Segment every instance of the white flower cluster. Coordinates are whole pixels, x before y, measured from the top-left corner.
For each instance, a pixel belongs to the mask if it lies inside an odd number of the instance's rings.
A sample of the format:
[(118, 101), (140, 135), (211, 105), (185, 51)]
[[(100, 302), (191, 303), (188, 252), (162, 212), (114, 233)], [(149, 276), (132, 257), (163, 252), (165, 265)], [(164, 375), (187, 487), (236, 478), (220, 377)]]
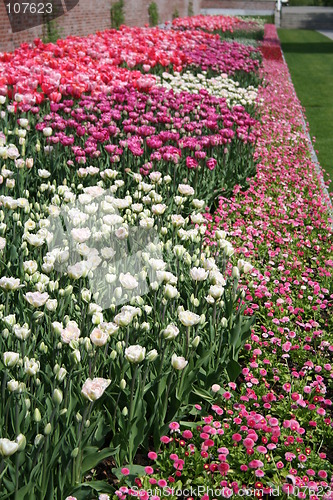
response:
[(224, 98), (229, 106), (238, 105), (255, 105), (257, 97), (257, 89), (253, 85), (243, 89), (238, 82), (228, 78), (227, 74), (222, 74), (218, 76), (209, 78), (205, 71), (196, 75), (188, 71), (181, 74), (176, 71), (173, 76), (171, 73), (163, 72), (162, 77), (158, 77), (157, 85), (162, 86), (168, 90), (173, 90), (175, 93), (186, 92), (198, 94), (200, 91), (205, 90), (211, 95)]

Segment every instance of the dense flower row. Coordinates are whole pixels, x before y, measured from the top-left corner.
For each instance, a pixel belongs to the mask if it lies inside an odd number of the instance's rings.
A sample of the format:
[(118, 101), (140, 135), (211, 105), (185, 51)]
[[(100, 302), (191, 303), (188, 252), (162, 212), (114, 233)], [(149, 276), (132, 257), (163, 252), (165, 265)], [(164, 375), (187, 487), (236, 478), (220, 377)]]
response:
[(248, 34), (254, 37), (262, 38), (264, 25), (262, 21), (258, 19), (252, 19), (246, 18), (246, 20), (235, 16), (223, 16), (219, 15), (211, 16), (199, 15), (195, 16), (182, 18), (177, 18), (173, 20), (172, 25), (174, 28), (183, 29), (197, 29), (204, 30), (208, 32), (216, 32), (220, 34), (230, 36), (233, 34), (244, 36), (244, 34)]
[[(162, 497), (172, 496), (172, 491), (180, 491), (192, 484), (203, 487), (201, 498), (207, 499), (204, 488), (219, 490), (222, 497), (236, 497), (250, 487), (257, 497), (268, 495), (281, 498), (293, 495), (298, 498), (332, 498), (332, 445), (333, 429), (332, 410), (333, 346), (330, 334), (332, 330), (332, 259), (331, 220), (325, 201), (327, 197), (319, 186), (316, 169), (310, 158), (308, 140), (302, 128), (302, 108), (294, 93), (286, 65), (281, 61), (264, 60), (265, 86), (258, 90), (264, 102), (260, 138), (257, 145), (258, 173), (244, 194), (235, 189), (232, 199), (221, 199), (219, 208), (213, 216), (207, 214), (212, 229), (217, 227), (228, 232), (238, 253), (251, 260), (256, 267), (246, 283), (247, 315), (256, 315), (257, 321), (249, 342), (245, 345), (244, 366), (238, 384), (231, 384), (223, 389), (218, 383), (212, 386), (212, 399), (216, 401), (209, 414), (194, 423), (190, 422), (182, 427), (176, 422), (170, 424), (171, 435), (162, 438), (162, 450), (147, 457), (157, 463), (147, 466), (137, 483), (145, 496), (147, 491)], [(137, 495), (125, 484), (116, 494), (121, 498)], [(267, 39), (273, 38), (275, 48), (279, 43), (274, 26), (267, 26)], [(126, 467), (122, 472), (126, 479)]]
[(108, 92), (113, 86), (138, 80), (144, 85), (151, 85), (155, 78), (143, 76), (140, 72), (126, 70), (141, 67), (144, 73), (159, 72), (159, 68), (172, 68), (177, 72), (190, 65), (203, 69), (210, 69), (214, 71), (225, 72), (229, 75), (240, 73), (243, 79), (246, 74), (251, 84), (251, 73), (257, 72), (259, 65), (254, 48), (230, 42), (221, 42), (219, 36), (193, 30), (181, 32), (173, 30), (161, 30), (157, 28), (134, 28), (122, 27), (120, 31), (110, 30), (83, 38), (69, 37), (56, 43), (43, 44), (41, 40), (35, 40), (35, 47), (25, 44), (12, 53), (0, 54), (0, 93), (5, 96), (8, 92), (11, 98), (14, 92), (22, 94), (24, 101), (40, 103), (47, 96), (56, 101), (60, 100), (62, 95), (78, 96), (86, 92)]
[(187, 17), (181, 18), (177, 18), (172, 21), (172, 26), (175, 27), (187, 29), (197, 29), (209, 31), (215, 31), (220, 30), (224, 32), (232, 32), (238, 25), (242, 23), (242, 20), (235, 16), (212, 16), (198, 15), (196, 16)]
[(228, 77), (225, 73), (219, 76), (208, 78), (206, 72), (199, 73), (194, 76), (189, 70), (181, 74), (177, 73), (172, 74), (164, 72), (161, 77), (156, 78), (156, 85), (160, 85), (169, 90), (172, 90), (177, 93), (182, 92), (198, 93), (203, 89), (207, 90), (209, 94), (218, 97), (225, 97), (228, 106), (238, 105), (239, 104), (246, 107), (254, 107), (257, 103), (257, 90), (253, 85), (246, 88), (241, 87), (239, 82), (235, 81)]
[[(107, 96), (103, 94), (95, 97), (86, 97), (75, 104), (68, 100), (58, 104), (51, 104), (51, 112), (35, 127), (49, 136), (46, 141), (55, 148), (55, 155), (59, 152), (58, 144), (67, 147), (67, 162), (74, 160), (80, 168), (73, 170), (80, 178), (90, 176), (89, 168), (82, 167), (86, 162), (96, 158), (107, 166), (114, 165), (117, 169), (128, 168), (146, 175), (157, 169), (171, 176), (175, 187), (175, 183), (180, 183), (185, 176), (195, 189), (198, 196), (203, 197), (209, 204), (223, 188), (230, 191), (236, 182), (244, 186), (253, 166), (253, 149), (258, 132), (253, 132), (256, 120), (249, 115), (242, 106), (228, 107), (225, 99), (212, 96), (204, 90), (197, 94), (187, 92), (175, 93), (162, 87), (151, 89), (148, 95), (130, 86), (114, 88), (111, 95)], [(99, 172), (97, 165), (90, 174), (95, 175)], [(160, 189), (163, 194), (163, 184)]]

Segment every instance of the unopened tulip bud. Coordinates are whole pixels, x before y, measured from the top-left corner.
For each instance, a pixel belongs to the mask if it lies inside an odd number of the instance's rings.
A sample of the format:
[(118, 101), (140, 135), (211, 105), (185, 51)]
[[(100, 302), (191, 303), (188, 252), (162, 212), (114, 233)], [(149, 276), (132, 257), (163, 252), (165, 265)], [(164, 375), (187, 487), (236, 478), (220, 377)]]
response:
[(86, 351), (87, 352), (91, 352), (93, 348), (92, 345), (92, 343), (89, 337), (85, 337), (84, 342), (83, 341), (84, 348)]
[(65, 378), (67, 374), (67, 370), (64, 368), (60, 368), (56, 376), (56, 379), (60, 382), (62, 382)]
[(61, 390), (57, 389), (56, 388), (53, 392), (52, 399), (55, 405), (60, 405), (62, 402), (63, 398), (63, 394)]
[(42, 353), (47, 354), (48, 350), (48, 346), (43, 342), (42, 342), (39, 347), (39, 349)]
[(32, 158), (26, 158), (25, 163), (26, 161), (26, 166), (29, 170), (30, 169), (32, 168), (34, 163), (34, 159)]
[(8, 329), (4, 329), (2, 332), (2, 336), (4, 339), (8, 339), (9, 334), (9, 330)]
[(88, 304), (90, 303), (91, 299), (91, 292), (87, 289), (83, 289), (81, 292), (81, 297), (82, 301)]
[(196, 336), (193, 340), (192, 342), (192, 346), (195, 348), (197, 348), (200, 342), (200, 336)]
[(18, 444), (18, 451), (23, 451), (25, 449), (26, 445), (26, 439), (24, 435), (23, 434), (19, 434), (16, 439), (16, 443)]
[(69, 285), (65, 288), (64, 292), (64, 296), (67, 296), (71, 295), (73, 291), (73, 287), (70, 285)]
[(77, 446), (71, 453), (71, 457), (74, 458), (76, 458), (77, 457), (79, 452), (79, 448)]
[(127, 407), (124, 407), (122, 411), (122, 415), (126, 417), (128, 415), (128, 411)]
[(200, 302), (198, 298), (193, 297), (192, 299), (191, 297), (191, 303), (192, 303), (194, 307), (198, 307), (200, 304)]
[(41, 442), (44, 438), (45, 437), (41, 434), (37, 434), (34, 440), (34, 443), (35, 447), (38, 447)]
[(51, 433), (52, 429), (51, 423), (48, 423), (44, 428), (44, 435), (49, 435)]
[(19, 382), (13, 379), (7, 383), (7, 387), (10, 392), (16, 392), (18, 390), (19, 386)]
[(175, 354), (172, 355), (171, 363), (174, 369), (178, 370), (182, 370), (187, 366), (188, 362), (184, 357), (179, 357)]
[(125, 379), (122, 379), (120, 382), (120, 389), (123, 390), (126, 388), (126, 383)]
[(82, 415), (79, 413), (81, 412), (77, 412), (75, 417), (78, 423), (80, 423), (82, 420)]
[(116, 344), (116, 349), (119, 354), (121, 354), (123, 350), (123, 343), (122, 341), (118, 341)]
[(156, 349), (152, 349), (154, 350), (149, 351), (147, 355), (146, 356), (147, 360), (151, 362), (155, 361), (158, 356), (158, 353)]
[(111, 361), (112, 360), (114, 361), (115, 360), (117, 356), (117, 352), (114, 350), (112, 350), (110, 354)]
[(239, 270), (238, 267), (234, 266), (232, 270), (232, 277), (238, 280), (239, 280), (240, 276)]
[(101, 312), (97, 312), (93, 314), (92, 318), (92, 322), (94, 325), (98, 325), (103, 322), (103, 314)]
[(72, 353), (71, 355), (73, 359), (76, 364), (80, 363), (81, 359), (81, 355), (79, 350), (77, 349), (75, 349)]
[(223, 317), (221, 320), (221, 326), (224, 328), (226, 328), (228, 324), (227, 318)]
[(44, 317), (44, 312), (40, 311), (35, 311), (33, 314), (33, 320), (38, 323), (41, 323)]

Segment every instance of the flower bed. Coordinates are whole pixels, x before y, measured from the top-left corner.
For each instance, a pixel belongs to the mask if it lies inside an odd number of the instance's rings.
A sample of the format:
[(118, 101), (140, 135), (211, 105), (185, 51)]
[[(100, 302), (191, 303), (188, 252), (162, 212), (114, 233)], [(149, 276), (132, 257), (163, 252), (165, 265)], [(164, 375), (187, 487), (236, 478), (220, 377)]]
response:
[(209, 32), (217, 33), (222, 37), (228, 37), (258, 39), (262, 40), (264, 33), (264, 24), (262, 20), (247, 18), (243, 19), (235, 16), (221, 16), (217, 15), (211, 16), (199, 15), (190, 17), (174, 19), (172, 23), (173, 28), (182, 29), (197, 29)]
[[(331, 362), (333, 349), (331, 338), (332, 322), (330, 311), (332, 304), (332, 261), (331, 222), (325, 201), (327, 197), (319, 186), (315, 166), (310, 159), (307, 137), (303, 130), (302, 109), (293, 91), (287, 68), (280, 56), (277, 62), (270, 57), (264, 59), (263, 69), (267, 86), (259, 88), (259, 95), (263, 100), (261, 135), (257, 145), (257, 154), (260, 159), (257, 177), (250, 181), (251, 187), (244, 193), (238, 192), (229, 200), (221, 199), (220, 206), (214, 215), (207, 214), (212, 229), (217, 227), (227, 231), (238, 253), (249, 259), (257, 268), (246, 283), (247, 314), (256, 315), (257, 321), (244, 355), (244, 367), (238, 384), (223, 388), (218, 384), (212, 386), (212, 397), (215, 401), (208, 415), (197, 406), (193, 408), (193, 422), (170, 424), (169, 439), (162, 438), (162, 450), (157, 454), (150, 454), (151, 464), (140, 478), (140, 489), (171, 496), (191, 486), (195, 494), (208, 499), (207, 488), (225, 498), (240, 495), (269, 496), (283, 498), (292, 495), (298, 498), (332, 498), (332, 435), (331, 398), (333, 371)], [(272, 46), (280, 50), (275, 28), (267, 25), (267, 39), (273, 38)], [(120, 499), (136, 494), (126, 485), (116, 493)], [(269, 41), (264, 41), (265, 47), (269, 49)]]
[(63, 95), (77, 97), (86, 92), (109, 92), (113, 86), (139, 80), (153, 82), (152, 77), (143, 77), (142, 73), (128, 70), (137, 68), (142, 69), (143, 73), (154, 72), (158, 74), (167, 69), (179, 71), (190, 64), (199, 69), (208, 69), (214, 72), (225, 72), (230, 75), (235, 75), (247, 85), (257, 81), (256, 72), (259, 66), (257, 51), (250, 47), (231, 42), (222, 42), (218, 35), (192, 30), (179, 32), (174, 30), (165, 31), (157, 28), (133, 28), (123, 27), (120, 31), (110, 30), (83, 38), (71, 37), (52, 43), (45, 44), (37, 38), (34, 46), (24, 44), (14, 52), (0, 55), (0, 94), (12, 97), (16, 93), (23, 94), (25, 102), (40, 102), (47, 96), (56, 102)]
[[(220, 37), (197, 30), (120, 29), (80, 39), (71, 37), (46, 46), (37, 40), (34, 48), (24, 45), (13, 54), (2, 54), (0, 161), (1, 343), (2, 394), (0, 416), (3, 431), (0, 440), (0, 488), (6, 496), (45, 498), (93, 498), (115, 492), (114, 485), (98, 479), (95, 466), (111, 455), (118, 484), (117, 497), (135, 496), (134, 486), (147, 498), (149, 485), (222, 487), (224, 496), (237, 495), (243, 487), (280, 487), (284, 495), (295, 485), (326, 492), (332, 468), (328, 461), (331, 451), (330, 382), (333, 373), (330, 361), (331, 249), (328, 213), (302, 128), (301, 107), (295, 98), (284, 62), (265, 59), (260, 75), (258, 49), (238, 43), (221, 42)], [(154, 447), (158, 453), (148, 453), (158, 466), (134, 465), (137, 451)], [(266, 35), (274, 39), (274, 28), (267, 28)], [(259, 89), (248, 86), (267, 79)], [(22, 84), (23, 75), (33, 74)]]

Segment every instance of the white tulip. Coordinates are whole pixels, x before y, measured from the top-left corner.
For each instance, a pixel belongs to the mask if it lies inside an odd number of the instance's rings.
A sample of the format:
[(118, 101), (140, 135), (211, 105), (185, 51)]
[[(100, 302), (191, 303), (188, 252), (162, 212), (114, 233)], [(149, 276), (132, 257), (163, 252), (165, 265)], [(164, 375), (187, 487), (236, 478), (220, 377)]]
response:
[(6, 351), (8, 352), (4, 352), (3, 357), (3, 361), (5, 366), (8, 367), (13, 367), (18, 363), (19, 359), (19, 353), (14, 352), (10, 351)]
[(124, 288), (127, 290), (132, 290), (138, 287), (139, 284), (135, 277), (128, 273), (125, 274), (121, 273), (119, 277), (119, 280), (123, 288)]
[(193, 326), (199, 323), (201, 319), (201, 317), (195, 313), (192, 312), (187, 310), (188, 311), (180, 311), (178, 316), (182, 324), (187, 327), (192, 326)]
[(163, 337), (167, 340), (172, 340), (177, 337), (179, 333), (179, 328), (178, 330), (177, 326), (172, 323), (171, 323), (162, 331)]
[(0, 441), (0, 452), (1, 456), (6, 457), (13, 455), (19, 448), (19, 444), (6, 438), (1, 438)]
[(172, 367), (177, 370), (182, 370), (187, 366), (188, 362), (184, 357), (179, 357), (175, 354), (173, 354), (171, 360)]
[(125, 349), (125, 357), (130, 363), (134, 363), (135, 364), (140, 362), (144, 360), (145, 356), (146, 350), (145, 348), (139, 345), (132, 345)]
[(203, 281), (207, 279), (209, 273), (203, 268), (202, 268), (195, 267), (190, 270), (190, 274), (191, 278), (195, 281)]
[(47, 292), (43, 293), (37, 292), (29, 292), (24, 296), (28, 303), (34, 307), (36, 308), (41, 307), (46, 303), (49, 298), (49, 294)]
[(8, 291), (14, 291), (21, 287), (20, 279), (19, 278), (9, 277), (2, 277), (0, 280), (0, 286), (3, 290)]

